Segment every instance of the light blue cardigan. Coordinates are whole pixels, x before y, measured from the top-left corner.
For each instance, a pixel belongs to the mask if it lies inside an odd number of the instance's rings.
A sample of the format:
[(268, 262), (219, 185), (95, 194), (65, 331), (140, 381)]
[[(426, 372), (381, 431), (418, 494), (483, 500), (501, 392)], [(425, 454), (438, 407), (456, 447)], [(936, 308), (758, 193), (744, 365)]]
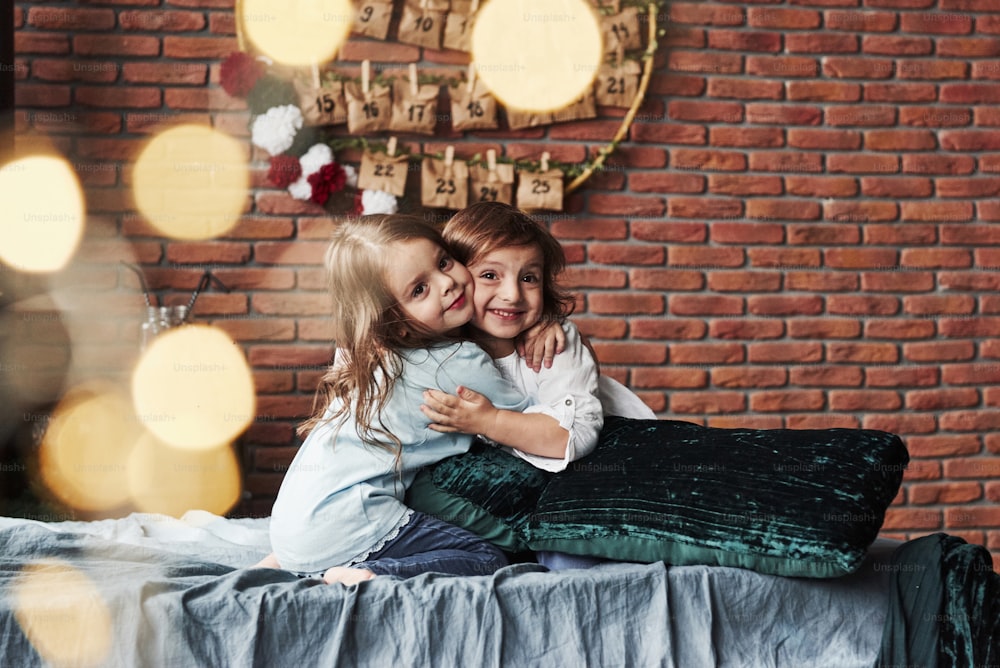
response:
[(403, 443), (400, 471), (394, 469), (394, 456), (384, 450), (362, 444), (352, 417), (337, 432), (335, 423), (325, 422), (311, 431), (287, 470), (273, 507), (270, 525), (271, 545), (282, 568), (303, 573), (318, 573), (329, 567), (360, 562), (397, 532), (410, 513), (402, 500), (418, 469), (469, 449), (473, 436), (456, 433), (440, 433), (427, 428), (428, 420), (419, 409), (423, 390), (432, 387), (453, 394), (459, 384), (486, 395), (497, 408), (521, 412), (529, 404), (523, 393), (501, 377), (489, 356), (474, 343), (465, 342), (405, 352), (403, 374), (396, 382), (382, 418), (385, 428)]

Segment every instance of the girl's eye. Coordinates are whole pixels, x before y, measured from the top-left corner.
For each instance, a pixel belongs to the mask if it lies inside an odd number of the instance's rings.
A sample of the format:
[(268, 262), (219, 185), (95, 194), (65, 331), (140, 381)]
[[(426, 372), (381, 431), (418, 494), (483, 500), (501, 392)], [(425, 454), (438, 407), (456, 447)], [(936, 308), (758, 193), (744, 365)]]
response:
[(439, 262), (439, 270), (449, 270), (454, 263), (454, 261), (452, 258), (448, 256), (442, 256)]
[(492, 271), (485, 271), (480, 274), (480, 277), (487, 280), (495, 280), (497, 277), (496, 273)]
[(534, 275), (530, 274), (522, 277), (522, 281), (526, 283), (538, 283), (538, 278)]
[(418, 297), (422, 295), (426, 290), (426, 285), (422, 284), (415, 286), (412, 293), (412, 297)]

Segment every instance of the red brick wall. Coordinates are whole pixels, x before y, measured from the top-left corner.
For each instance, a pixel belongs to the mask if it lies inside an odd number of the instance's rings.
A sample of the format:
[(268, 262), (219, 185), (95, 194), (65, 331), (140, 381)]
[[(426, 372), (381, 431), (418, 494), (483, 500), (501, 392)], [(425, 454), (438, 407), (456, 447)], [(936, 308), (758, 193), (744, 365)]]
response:
[[(570, 256), (569, 282), (581, 295), (576, 321), (592, 338), (605, 372), (631, 385), (661, 416), (727, 427), (874, 427), (902, 434), (913, 456), (902, 491), (885, 524), (887, 535), (907, 537), (943, 530), (1000, 551), (1000, 198), (1000, 0), (791, 0), (784, 2), (673, 2), (663, 10), (664, 36), (647, 100), (608, 169), (567, 200), (568, 214), (547, 219)], [(128, 165), (152, 127), (174, 117), (207, 123), (246, 138), (247, 112), (218, 87), (219, 61), (236, 47), (232, 0), (121, 1), (17, 3), (17, 128), (46, 134), (80, 167), (93, 220), (103, 225), (85, 244), (97, 285), (123, 304), (134, 304), (134, 284), (101, 266), (101, 251), (118, 238), (129, 241), (157, 293), (169, 302), (184, 302), (207, 266), (234, 290), (202, 295), (196, 315), (225, 328), (244, 346), (258, 386), (258, 419), (243, 439), (248, 497), (241, 511), (265, 514), (294, 450), (294, 425), (310, 411), (314, 382), (330, 354), (321, 279), (321, 257), (332, 218), (265, 185), (262, 156), (255, 154), (256, 189), (241, 224), (225, 238), (203, 243), (159, 239), (131, 208)], [(543, 145), (561, 160), (582, 160), (609, 139), (619, 123), (613, 118), (535, 130), (453, 138), (463, 156), (491, 145), (514, 157), (536, 156)], [(380, 58), (438, 66), (459, 65), (454, 54), (399, 46), (380, 50)], [(365, 44), (351, 43), (340, 55), (351, 66), (366, 55)], [(444, 142), (438, 137), (423, 146), (436, 151)]]

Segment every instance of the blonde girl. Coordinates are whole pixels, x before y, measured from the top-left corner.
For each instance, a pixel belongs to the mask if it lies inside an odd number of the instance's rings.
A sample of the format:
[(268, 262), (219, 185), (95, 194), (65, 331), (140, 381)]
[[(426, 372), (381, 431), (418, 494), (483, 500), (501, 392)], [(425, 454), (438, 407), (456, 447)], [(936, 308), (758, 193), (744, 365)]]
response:
[(465, 530), (407, 508), (402, 499), (418, 469), (469, 449), (471, 435), (431, 430), (419, 409), (422, 393), (427, 388), (451, 392), (462, 383), (504, 410), (518, 412), (528, 405), (523, 394), (500, 376), (488, 355), (476, 344), (456, 338), (473, 314), (473, 283), (469, 272), (446, 252), (439, 231), (418, 217), (386, 214), (342, 223), (336, 230), (325, 261), (330, 274), (336, 361), (317, 389), (317, 413), (302, 426), (308, 434), (284, 478), (269, 522), (273, 554), (259, 564), (323, 577), (325, 581), (351, 584), (379, 575), (406, 577), (430, 571), (462, 575), (491, 573), (507, 563), (501, 551)]

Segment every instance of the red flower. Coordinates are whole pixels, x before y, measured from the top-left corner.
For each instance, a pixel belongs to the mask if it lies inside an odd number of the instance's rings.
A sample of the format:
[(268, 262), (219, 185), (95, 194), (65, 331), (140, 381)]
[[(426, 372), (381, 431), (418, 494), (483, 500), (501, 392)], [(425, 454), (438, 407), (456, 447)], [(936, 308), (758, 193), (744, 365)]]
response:
[(342, 166), (334, 161), (323, 166), (316, 172), (308, 176), (307, 180), (312, 187), (311, 201), (321, 205), (325, 205), (331, 194), (338, 192), (343, 189), (346, 183), (346, 173)]
[(294, 156), (284, 155), (279, 155), (270, 157), (270, 166), (267, 178), (272, 183), (280, 188), (286, 188), (299, 179), (302, 173), (301, 165), (298, 158)]
[(264, 73), (264, 68), (262, 63), (244, 52), (234, 52), (222, 62), (220, 72), (220, 83), (223, 89), (230, 95), (234, 97), (244, 97), (253, 89), (257, 82)]

